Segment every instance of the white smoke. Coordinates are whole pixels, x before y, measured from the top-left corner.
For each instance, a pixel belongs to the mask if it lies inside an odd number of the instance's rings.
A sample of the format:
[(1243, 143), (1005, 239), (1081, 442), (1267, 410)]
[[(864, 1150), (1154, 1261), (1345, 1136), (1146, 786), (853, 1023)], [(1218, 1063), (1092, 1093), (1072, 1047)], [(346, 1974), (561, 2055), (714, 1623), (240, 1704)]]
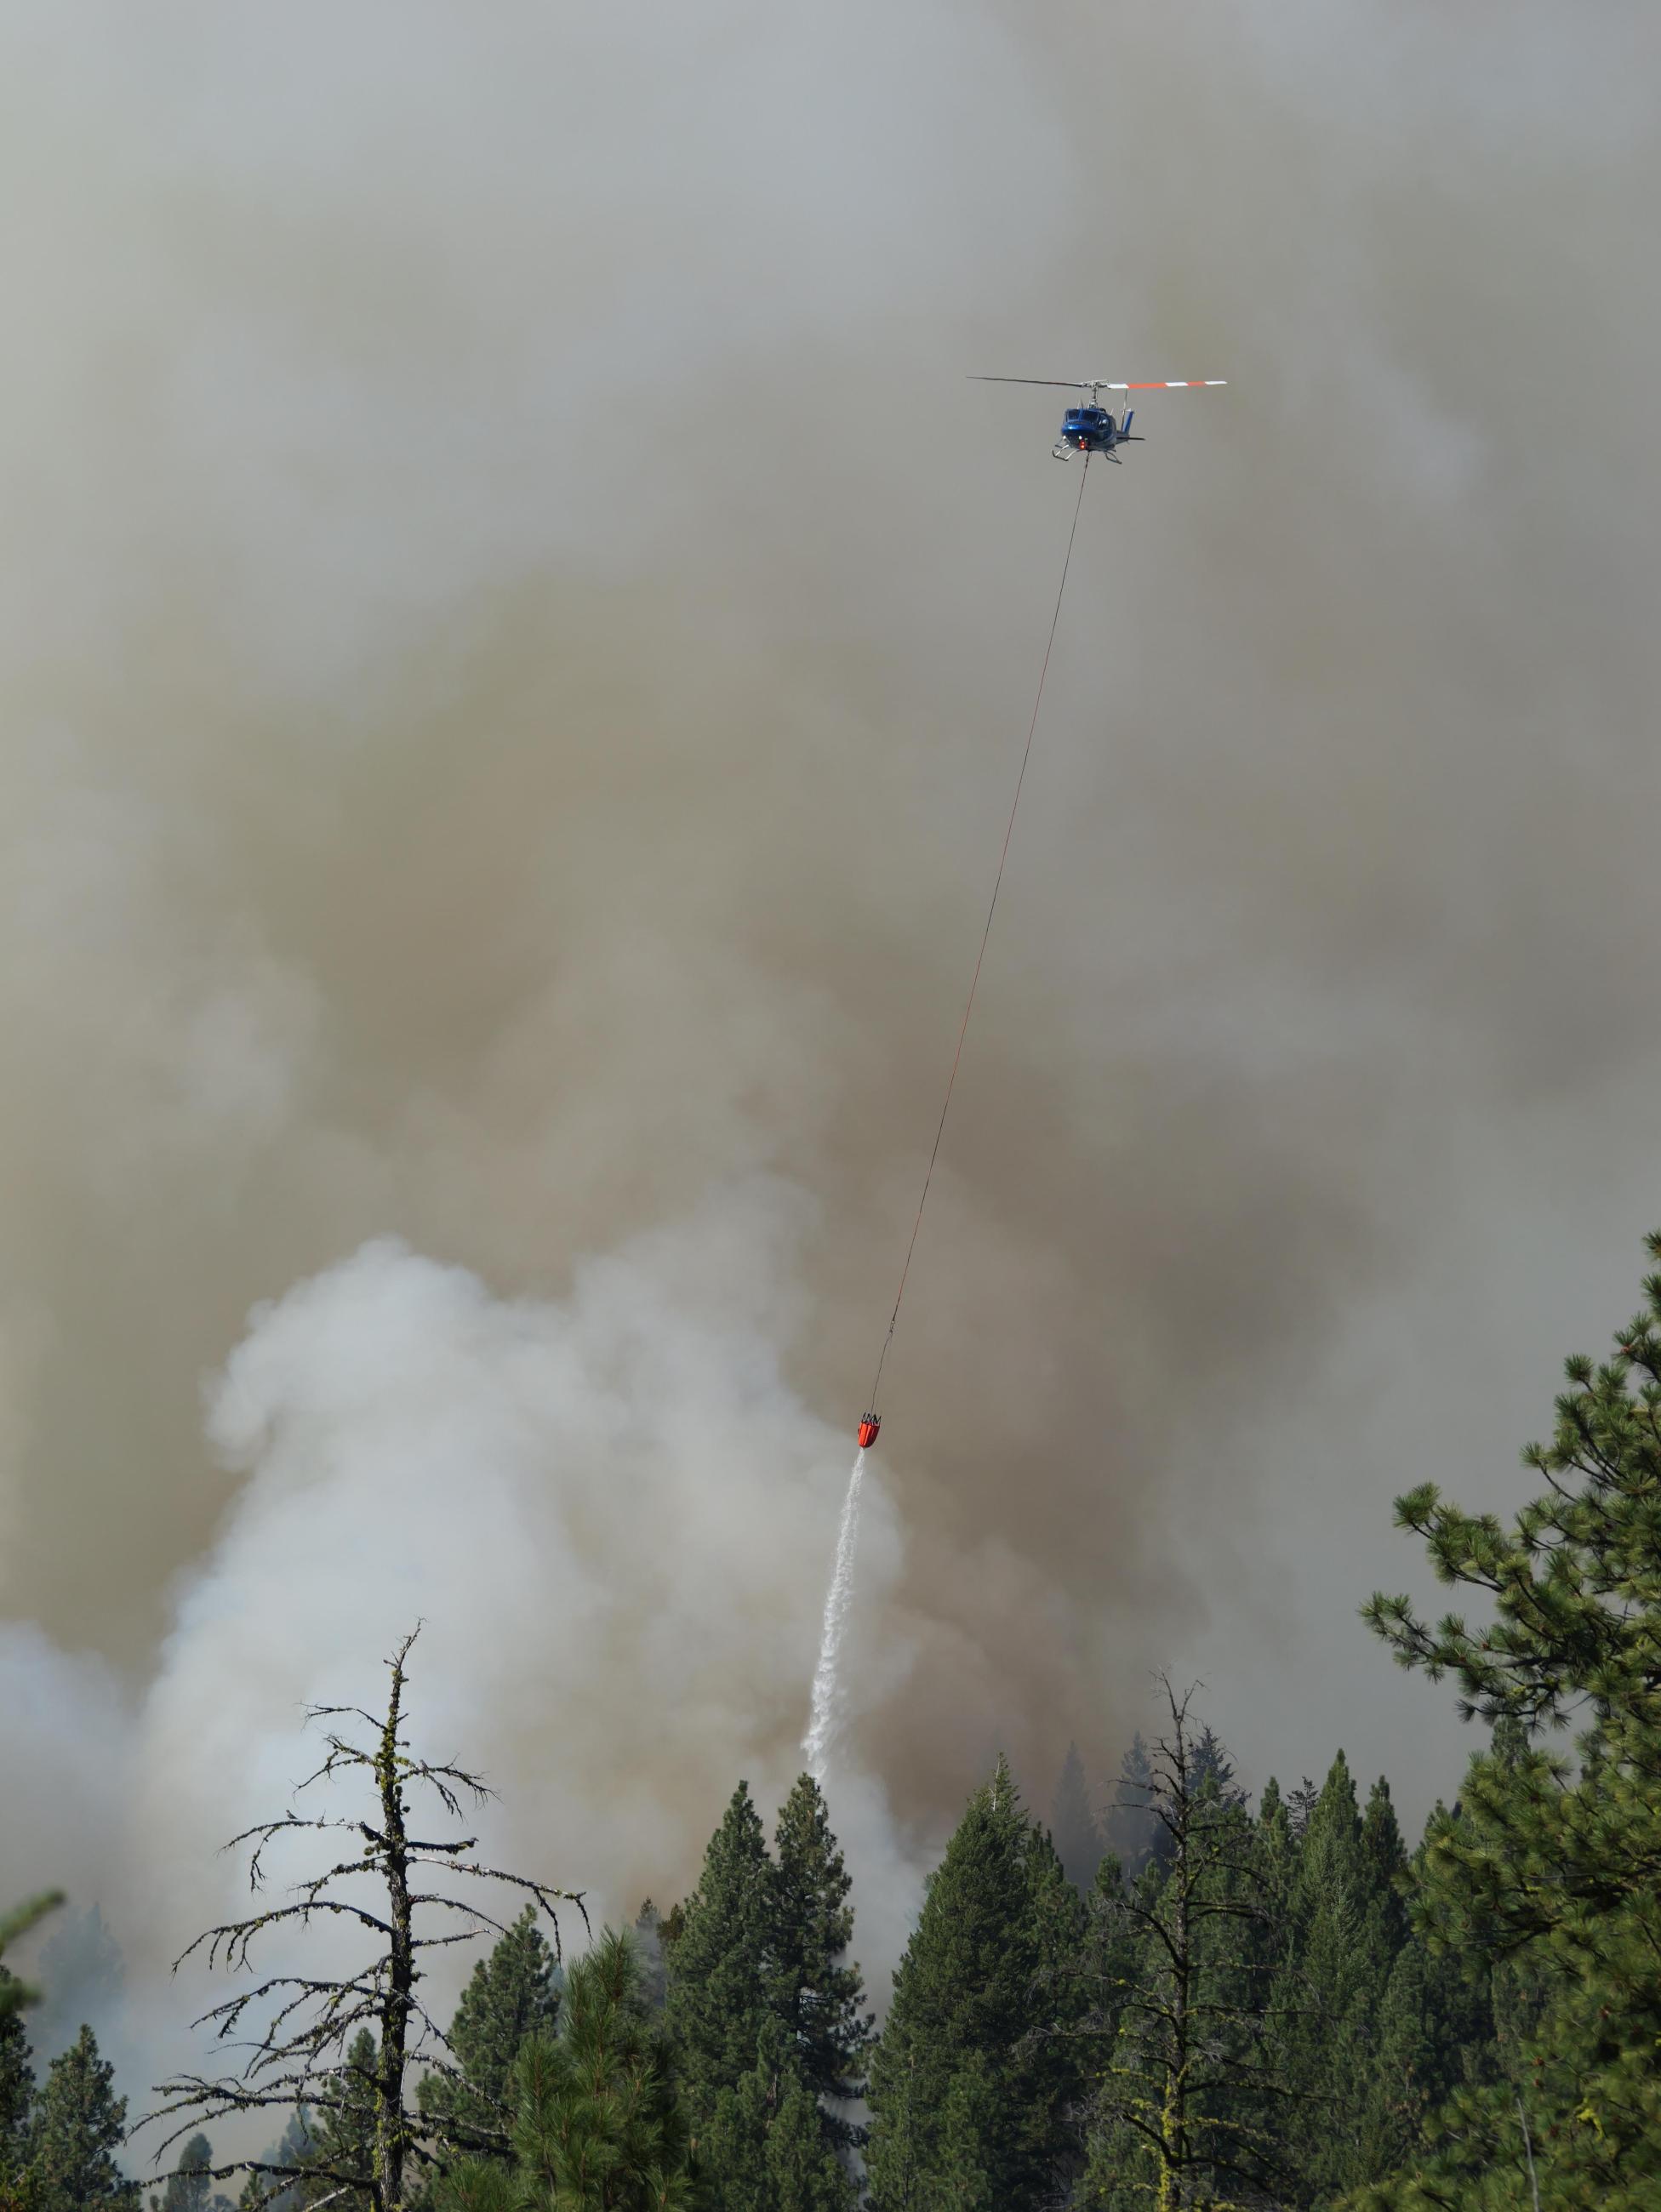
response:
[[(51, 1838), (74, 1835), (76, 1900), (101, 1899), (126, 1952), (134, 2003), (123, 2047), (162, 2063), (209, 1985), (193, 1972), (173, 1992), (161, 1972), (195, 1932), (246, 1899), (243, 1857), (216, 1855), (229, 1835), (284, 1809), (320, 1754), (302, 1719), (311, 1703), (381, 1704), (386, 1654), (419, 1621), (408, 1700), (414, 1741), (496, 1784), (502, 1794), (477, 1817), (495, 1863), (585, 1893), (594, 1925), (679, 1893), (739, 1775), (766, 1809), (793, 1782), (814, 1654), (818, 1586), (834, 1531), (843, 1439), (803, 1410), (780, 1365), (800, 1310), (788, 1287), (810, 1209), (788, 1186), (762, 1179), (721, 1193), (692, 1217), (583, 1267), (565, 1300), (498, 1299), (476, 1275), (384, 1238), (261, 1309), (207, 1399), (208, 1431), (238, 1485), (210, 1558), (180, 1589), (157, 1672), (130, 1713), (103, 1670), (55, 1654), (34, 1632), (10, 1632), (0, 1653), (1, 1756), (38, 1788), (5, 1796), (0, 1845), (6, 1864), (52, 1863)], [(850, 1813), (849, 1848), (890, 1945), (901, 1942), (916, 1873), (892, 1838), (879, 1788), (853, 1770), (838, 1790)], [(872, 1601), (891, 1587), (900, 1560), (892, 1521), (880, 1516), (865, 1560)], [(305, 1938), (313, 1966), (335, 1945), (327, 1930)], [(868, 1960), (879, 1997), (895, 1950)]]
[[(1457, 1731), (1356, 1632), (1356, 1599), (1406, 1569), (1386, 1500), (1427, 1465), (1502, 1509), (1555, 1353), (1623, 1302), (1650, 1204), (1661, 892), (1650, 855), (1658, 303), (1648, 270), (1659, 17), (1636, 0), (1587, 11), (1273, 0), (1200, 10), (879, 4), (590, 11), (371, 0), (356, 10), (33, 0), (0, 24), (0, 258), (20, 313), (0, 365), (9, 595), (0, 621), (0, 1008), (9, 1049), (0, 1104), (0, 1589), (27, 1630), (6, 1644), (0, 1873), (15, 1892), (58, 1875), (155, 1960), (213, 1909), (216, 1840), (305, 1771), (304, 1698), (378, 1692), (386, 1645), (423, 1610), (413, 1711), (501, 1784), (503, 1850), (609, 1899), (684, 1883), (737, 1771), (774, 1791), (794, 1765), (846, 1449), (801, 1409), (846, 1418), (931, 1124), (1050, 587), (1053, 398), (963, 385), (959, 369), (1229, 375), (1227, 394), (1175, 396), (1085, 520), (1053, 700), (903, 1347), (906, 1582), (873, 1468), (844, 1656), (845, 1735), (918, 1821), (946, 1820), (1001, 1741), (1037, 1796), (1070, 1735), (1106, 1753), (1154, 1661), (1208, 1674), (1244, 1757), (1311, 1769), (1339, 1742), (1421, 1802), (1457, 1776)], [(788, 1194), (684, 1209), (751, 1167), (782, 1169), (825, 1209), (793, 1265)], [(211, 1409), (234, 1488), (199, 1449), (195, 1378), (223, 1362), (252, 1299), (301, 1284), (256, 1322)], [(1562, 330), (1585, 332), (1599, 374), (1555, 438)], [(386, 1246), (334, 1264), (386, 1228), (472, 1274)], [(850, 1842), (865, 1800), (839, 1776), (831, 1814)]]

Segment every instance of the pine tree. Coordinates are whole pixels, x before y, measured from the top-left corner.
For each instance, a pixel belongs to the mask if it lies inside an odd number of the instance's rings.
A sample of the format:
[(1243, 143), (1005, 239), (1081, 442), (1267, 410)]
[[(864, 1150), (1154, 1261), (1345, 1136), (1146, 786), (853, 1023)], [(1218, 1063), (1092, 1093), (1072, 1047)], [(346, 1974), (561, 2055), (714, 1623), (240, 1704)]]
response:
[(1286, 1800), (1290, 1831), (1294, 1842), (1301, 1843), (1321, 1795), (1321, 1789), (1306, 1774), (1299, 1784), (1290, 1790)]
[(559, 1970), (551, 1948), (538, 1929), (534, 1907), (527, 1907), (473, 1971), (448, 2031), (451, 2057), (457, 2073), (429, 2074), (419, 2084), (418, 2097), (423, 2113), (447, 2117), (458, 2137), (486, 2136), (504, 2127), (509, 2081), (520, 2046), (530, 2033), (553, 2030), (559, 2008)]
[(1006, 2202), (987, 2155), (987, 2147), (999, 2134), (998, 2088), (983, 2053), (976, 2051), (952, 2074), (940, 2114), (934, 2179), (923, 2203), (943, 2212), (1004, 2212)]
[(1403, 1889), (1409, 1865), (1387, 1780), (1380, 1776), (1373, 1785), (1362, 1820), (1360, 1839), (1362, 1855), (1376, 1926), (1376, 1941), (1393, 1958), (1408, 1939), (1408, 1918)]
[(33, 2028), (33, 2039), (41, 2055), (52, 2057), (69, 2046), (84, 2020), (107, 2020), (121, 2001), (125, 1978), (124, 1957), (97, 1904), (82, 1911), (69, 1911), (63, 1916), (41, 1954), (42, 1999)]
[[(719, 2092), (709, 2119), (699, 2133), (697, 2146), (700, 2171), (709, 2177), (712, 2195), (722, 2212), (768, 2212), (767, 2136), (773, 2115), (776, 2075), (759, 2053), (757, 2064), (733, 2086)], [(779, 2033), (777, 2021), (768, 2021), (760, 2032), (764, 2043), (770, 2030)]]
[[(26, 2159), (29, 2118), (34, 2087), (31, 2049), (24, 2025), (21, 2004), (0, 2008), (0, 2180), (15, 2172)], [(0, 1988), (11, 1979), (0, 1966)]]
[(1083, 1894), (1090, 1891), (1106, 1847), (1094, 1817), (1082, 1762), (1076, 1742), (1070, 1743), (1056, 1788), (1050, 1827), (1056, 1849), (1069, 1879)]
[(798, 2073), (793, 2080), (787, 2078), (766, 2142), (767, 2197), (763, 2212), (854, 2212), (859, 2198), (855, 2186), (834, 2151), (826, 2144), (823, 2111), (808, 2084)]
[[(9, 1946), (18, 1941), (64, 1903), (63, 1893), (55, 1891), (40, 1894), (16, 1908), (0, 1914), (0, 1960)], [(6, 2019), (39, 2002), (40, 1992), (0, 1966), (0, 2019)]]
[(75, 2044), (52, 2063), (33, 2108), (29, 2134), (28, 2167), (43, 2212), (95, 2212), (96, 2207), (136, 2212), (140, 2202), (139, 2187), (123, 2175), (114, 2155), (125, 2136), (126, 2100), (113, 2094), (113, 2068), (100, 2058), (92, 2029), (83, 2027)]
[(512, 2077), (512, 2170), (484, 2160), (461, 2160), (440, 2180), (434, 2193), (440, 2212), (684, 2212), (696, 2201), (688, 2128), (672, 2083), (667, 2044), (643, 1996), (638, 1962), (627, 1936), (607, 1929), (591, 1952), (570, 1970), (557, 2034), (534, 2031), (521, 2046)]
[[(21, 2016), (38, 1999), (39, 1992), (0, 1965), (0, 2195), (11, 2193), (9, 2186), (21, 2172), (27, 2157), (29, 2125), (35, 2087), (31, 2049)], [(53, 1892), (36, 1897), (21, 1907), (0, 1916), (0, 1961), (9, 1944), (21, 1938), (63, 1903), (62, 1893)]]
[(1323, 2204), (1384, 2172), (1387, 2107), (1395, 2094), (1384, 2080), (1383, 2024), (1386, 1995), (1408, 1932), (1399, 1886), (1407, 1863), (1386, 1783), (1375, 1784), (1363, 1818), (1347, 1762), (1341, 1752), (1305, 1814), (1290, 1855), (1291, 1820), (1273, 1853), (1288, 1875), (1290, 1940), (1281, 1977), (1281, 2057), (1296, 2094), (1288, 2107), (1287, 2132), (1301, 2203)]
[(661, 2013), (667, 1996), (667, 1963), (663, 1920), (651, 1898), (643, 1901), (634, 1924), (634, 1941), (641, 1972), (642, 1997), (651, 2009)]
[(1118, 1783), (1107, 1817), (1105, 1837), (1106, 1847), (1118, 1858), (1128, 1882), (1142, 1871), (1151, 1856), (1165, 1852), (1168, 1838), (1149, 1809), (1154, 1769), (1147, 1744), (1138, 1730), (1121, 1764)]
[(1196, 1737), (1193, 1752), (1194, 1773), (1196, 1788), (1209, 1781), (1214, 1784), (1216, 1795), (1220, 1802), (1243, 1806), (1247, 1802), (1245, 1792), (1238, 1786), (1232, 1759), (1210, 1724), (1203, 1724)]
[(852, 2101), (864, 2094), (863, 2066), (873, 2037), (873, 2017), (862, 2011), (863, 1984), (859, 1968), (847, 1960), (855, 1919), (848, 1901), (851, 1886), (817, 1782), (804, 1773), (782, 1807), (776, 1832), (769, 1954), (768, 2002), (794, 2042), (797, 2063), (810, 2095), (821, 2102), (822, 2128), (829, 2145), (855, 2140), (858, 2131), (837, 2116), (824, 2111), (822, 2100)]
[(1046, 1980), (1047, 1911), (1067, 1886), (1051, 1847), (1036, 1844), (1006, 1764), (1001, 1761), (991, 1782), (975, 1795), (929, 1881), (919, 1923), (896, 1974), (890, 2016), (871, 2063), (868, 2098), (872, 2118), (867, 2175), (875, 2212), (903, 2212), (944, 2203), (946, 2187), (991, 2191), (991, 2201), (1010, 2206), (1043, 2203), (1071, 2148), (1065, 2129), (1066, 2074), (1057, 2064), (1051, 2037), (1058, 1993)]
[(1371, 1899), (1362, 1849), (1360, 1815), (1348, 1763), (1340, 1751), (1309, 1814), (1301, 1836), (1293, 1896), (1293, 1981), (1286, 2046), (1301, 2101), (1291, 2118), (1301, 2203), (1323, 2203), (1368, 2176), (1356, 2170), (1357, 2087), (1370, 2074), (1370, 2002), (1383, 1999), (1382, 1982), (1375, 1991), (1364, 1948), (1366, 1920)]
[[(1536, 1991), (1549, 2008), (1524, 2036), (1505, 2081), (1462, 2091), (1417, 2183), (1380, 2193), (1379, 2201), (1498, 2204), (1501, 2190), (1537, 2191), (1542, 2205), (1596, 2203), (1602, 2212), (1634, 2212), (1661, 2201), (1661, 1979), (1650, 1920), (1661, 1881), (1661, 1695), (1655, 1655), (1661, 1645), (1661, 1273), (1644, 1283), (1646, 1303), (1604, 1364), (1570, 1358), (1551, 1444), (1530, 1447), (1524, 1459), (1548, 1486), (1506, 1528), (1494, 1515), (1467, 1515), (1427, 1483), (1397, 1501), (1397, 1522), (1422, 1537), (1440, 1579), (1477, 1592), (1488, 1616), (1473, 1626), (1454, 1613), (1431, 1626), (1403, 1596), (1376, 1595), (1366, 1613), (1405, 1667), (1458, 1680), (1461, 1711), (1510, 1728), (1470, 1764), (1458, 1820), (1430, 1839), (1410, 1899), (1415, 1922), (1433, 1944), (1538, 1962)], [(1537, 1744), (1537, 1733), (1576, 1721), (1584, 1728), (1573, 1765)]]
[(210, 2142), (205, 2135), (198, 2135), (186, 2142), (161, 2194), (149, 2197), (150, 2212), (230, 2212), (229, 2201), (214, 2191), (211, 2171), (214, 2162)]
[(733, 2089), (752, 2067), (765, 2012), (774, 1914), (772, 1875), (762, 1826), (745, 1783), (740, 1782), (708, 1848), (697, 1887), (685, 1903), (683, 1925), (670, 1954), (666, 2020), (676, 2046), (681, 2077), (696, 2124), (707, 2122), (722, 2090)]
[(1378, 2050), (1361, 2121), (1361, 2136), (1368, 2179), (1380, 2180), (1409, 2162), (1433, 2116), (1461, 2086), (1494, 2079), (1495, 2044), (1487, 1964), (1448, 1952), (1434, 1953), (1418, 1936), (1409, 1933), (1395, 1960), (1378, 2015)]
[[(301, 2163), (320, 2170), (318, 2180), (302, 2185), (299, 2201), (308, 2204), (326, 2196), (344, 2212), (373, 2212), (373, 2197), (368, 2183), (375, 2167), (377, 2127), (376, 2086), (378, 2054), (374, 2037), (366, 2027), (354, 2036), (334, 2079), (318, 2098), (307, 2119), (307, 2141)], [(364, 2177), (362, 2187), (345, 2186), (336, 2178), (344, 2175)]]
[(250, 2172), (238, 2197), (238, 2212), (300, 2212), (308, 2193), (307, 2185), (298, 2181), (284, 2181), (272, 2178), (276, 2174), (302, 2171), (312, 2142), (308, 2113), (301, 2107), (291, 2115), (283, 2135), (265, 2154), (259, 2164), (261, 2170)]
[(1069, 1880), (1049, 1832), (1029, 1826), (1025, 1854), (1029, 1914), (1037, 1944), (1037, 1963), (1031, 1997), (1033, 2019), (1026, 2058), (1026, 2092), (1036, 2115), (1039, 2113), (1037, 2155), (1049, 2187), (1056, 2191), (1083, 2166), (1082, 2097), (1085, 2053), (1081, 2037), (1092, 2000), (1083, 1973), (1090, 1919), (1088, 1907)]
[(722, 2212), (852, 2212), (857, 2198), (853, 2184), (825, 2136), (820, 2109), (802, 2070), (798, 2051), (782, 2018), (769, 2015), (759, 2033), (756, 2063), (734, 2087), (722, 2093), (701, 2148), (701, 2160)]
[[(1151, 2203), (1160, 2211), (1281, 2201), (1288, 2176), (1281, 2142), (1287, 2087), (1281, 2069), (1274, 1970), (1287, 1941), (1278, 1915), (1283, 1886), (1214, 1738), (1190, 1728), (1188, 1697), (1166, 1686), (1171, 1723), (1148, 1755), (1150, 1810), (1167, 1837), (1165, 1850), (1150, 1856), (1133, 1884), (1116, 1893), (1103, 1885), (1103, 1908), (1121, 1960), (1116, 2002), (1092, 2023), (1104, 2039), (1084, 2199), (1123, 2212)], [(1271, 1836), (1283, 1818), (1276, 1794)]]

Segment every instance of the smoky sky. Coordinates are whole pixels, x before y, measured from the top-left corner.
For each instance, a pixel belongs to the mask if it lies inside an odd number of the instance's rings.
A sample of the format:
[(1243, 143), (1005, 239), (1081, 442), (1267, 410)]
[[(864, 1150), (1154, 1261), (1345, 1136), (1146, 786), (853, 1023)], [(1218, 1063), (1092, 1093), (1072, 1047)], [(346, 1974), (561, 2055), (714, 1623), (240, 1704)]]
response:
[[(1423, 1586), (1389, 1502), (1421, 1478), (1503, 1510), (1565, 1350), (1597, 1344), (1628, 1308), (1657, 1200), (1656, 552), (1653, 10), (1268, 0), (1171, 6), (394, 7), (55, 4), (13, 10), (0, 75), (0, 451), (9, 589), (0, 624), (0, 1575), (17, 1697), (0, 1875), (21, 1890), (54, 1873), (186, 1919), (210, 1843), (292, 1778), (299, 1703), (367, 1685), (399, 1626), (427, 1617), (436, 1712), (484, 1747), (505, 1807), (614, 1910), (681, 1886), (739, 1773), (776, 1792), (793, 1772), (840, 1488), (916, 1206), (1041, 657), (1077, 479), (1048, 459), (1059, 396), (969, 383), (968, 374), (1228, 378), (1226, 391), (1147, 396), (1129, 466), (1092, 468), (1034, 754), (962, 1073), (888, 1373), (849, 1732), (849, 1820), (916, 1857), (1001, 1744), (1041, 1799), (1070, 1736), (1100, 1765), (1147, 1710), (1149, 1668), (1196, 1674), (1249, 1774), (1385, 1766), (1413, 1814), (1455, 1783), (1464, 1744), (1439, 1693), (1397, 1678), (1353, 1617), (1374, 1584)], [(81, 1751), (120, 1738), (139, 1765), (100, 1820)]]

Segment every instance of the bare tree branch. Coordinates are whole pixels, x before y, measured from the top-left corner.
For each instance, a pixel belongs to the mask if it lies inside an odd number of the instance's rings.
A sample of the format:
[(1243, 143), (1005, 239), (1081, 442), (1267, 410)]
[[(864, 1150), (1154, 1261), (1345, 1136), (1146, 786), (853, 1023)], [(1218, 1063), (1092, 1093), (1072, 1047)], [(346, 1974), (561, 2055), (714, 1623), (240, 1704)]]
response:
[[(356, 1705), (310, 1707), (307, 1723), (361, 1721), (373, 1732), (368, 1746), (327, 1730), (323, 1762), (297, 1788), (367, 1777), (374, 1796), (372, 1817), (287, 1814), (244, 1830), (226, 1849), (250, 1846), (249, 1887), (263, 1888), (266, 1850), (288, 1835), (350, 1832), (362, 1849), (289, 1887), (289, 1901), (204, 1931), (178, 1955), (173, 1972), (195, 1957), (211, 1970), (246, 1971), (255, 1941), (291, 1924), (308, 1929), (313, 1915), (328, 1914), (375, 1937), (376, 1954), (354, 1970), (331, 1977), (277, 1972), (209, 2008), (193, 2024), (246, 2057), (240, 2072), (213, 2077), (185, 2072), (155, 2086), (160, 2103), (138, 2125), (179, 2121), (159, 2145), (157, 2157), (199, 2125), (236, 2114), (295, 2108), (327, 2119), (346, 2113), (348, 2085), (355, 2091), (352, 2110), (373, 2116), (374, 2153), (362, 2170), (307, 2157), (300, 2163), (246, 2160), (212, 2171), (216, 2179), (241, 2172), (286, 2183), (305, 2177), (365, 2197), (376, 2212), (406, 2212), (406, 2172), (432, 2167), (458, 2152), (499, 2151), (505, 2139), (411, 2107), (405, 2089), (417, 2063), (452, 2080), (460, 2078), (447, 2037), (419, 1996), (421, 1953), (503, 1931), (504, 1923), (470, 1899), (412, 1887), (411, 1875), (422, 1867), (526, 1893), (549, 1923), (556, 1957), (560, 1954), (559, 1905), (572, 1905), (588, 1924), (582, 1894), (476, 1861), (477, 1838), (411, 1838), (405, 1824), (411, 1792), (428, 1790), (449, 1817), (459, 1820), (464, 1797), (480, 1803), (491, 1795), (484, 1782), (455, 1763), (414, 1758), (407, 1748), (403, 1705), (408, 1656), (419, 1629), (405, 1638), (388, 1662), (391, 1679), (386, 1711), (379, 1717)], [(385, 1890), (384, 1911), (336, 1893), (344, 1883), (370, 1881)], [(365, 2028), (374, 2037), (374, 2060), (368, 2069), (348, 2057), (348, 2045)], [(455, 1914), (467, 1924), (446, 1933), (423, 1933), (420, 1914)]]

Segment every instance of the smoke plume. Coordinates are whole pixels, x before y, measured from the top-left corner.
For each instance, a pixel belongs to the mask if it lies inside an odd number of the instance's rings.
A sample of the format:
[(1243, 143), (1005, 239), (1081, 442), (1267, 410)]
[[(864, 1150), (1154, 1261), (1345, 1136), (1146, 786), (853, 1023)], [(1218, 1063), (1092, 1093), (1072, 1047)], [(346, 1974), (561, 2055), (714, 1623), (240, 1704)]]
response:
[(1017, 839), (894, 1358), (862, 1528), (840, 1825), (863, 1860), (861, 1948), (892, 1958), (916, 1870), (1000, 1745), (1041, 1805), (1071, 1736), (1099, 1770), (1141, 1712), (1149, 1668), (1210, 1674), (1208, 1712), (1255, 1781), (1348, 1752), (1417, 1810), (1457, 1776), (1458, 1730), (1354, 1625), (1359, 1599), (1418, 1572), (1388, 1524), (1390, 1492), (1428, 1474), (1496, 1509), (1519, 1495), (1514, 1447), (1544, 1421), (1555, 1358), (1621, 1315), (1654, 1200), (1656, 526), (1653, 9), (1248, 0), (1131, 11), (921, 1), (590, 11), (371, 0), (352, 10), (39, 0), (0, 31), (0, 262), (15, 310), (0, 367), (8, 600), (0, 630), (0, 1012), (9, 1047), (0, 1098), (0, 1881), (100, 1903), (141, 1990), (231, 1879), (213, 1848), (304, 1772), (304, 1700), (374, 1696), (385, 1650), (419, 1616), (418, 1724), (500, 1790), (501, 1846), (617, 1913), (683, 1887), (737, 1778), (776, 1796), (797, 1762), (848, 1451), (939, 1104), (1074, 486), (1047, 458), (1060, 396), (967, 384), (964, 374), (1228, 377), (1228, 391), (1152, 398), (1130, 465), (1093, 472)]

